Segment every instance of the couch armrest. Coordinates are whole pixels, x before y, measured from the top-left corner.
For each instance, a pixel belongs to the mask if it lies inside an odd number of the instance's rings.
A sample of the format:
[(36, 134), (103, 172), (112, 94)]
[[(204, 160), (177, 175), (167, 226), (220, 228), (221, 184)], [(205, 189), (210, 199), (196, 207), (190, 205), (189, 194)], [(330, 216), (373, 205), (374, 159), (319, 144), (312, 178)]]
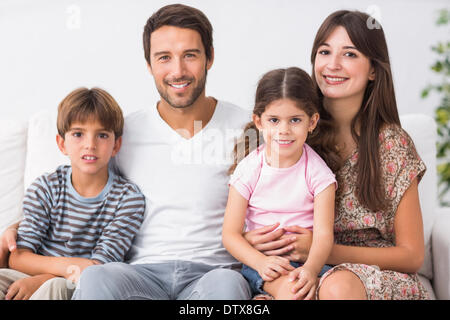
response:
[(437, 299), (443, 299), (447, 300), (450, 299), (450, 209), (440, 210), (440, 213), (435, 218), (432, 231), (432, 252), (433, 274), (433, 286)]

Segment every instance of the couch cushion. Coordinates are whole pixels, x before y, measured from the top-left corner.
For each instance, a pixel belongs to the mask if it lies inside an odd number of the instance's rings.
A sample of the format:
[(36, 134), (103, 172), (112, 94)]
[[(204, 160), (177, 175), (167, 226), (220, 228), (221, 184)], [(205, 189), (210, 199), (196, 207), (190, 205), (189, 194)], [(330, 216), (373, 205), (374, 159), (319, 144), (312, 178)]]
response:
[(411, 137), (420, 156), (426, 165), (427, 170), (419, 185), (419, 195), (422, 213), (424, 227), (425, 249), (425, 259), (419, 273), (429, 279), (432, 279), (431, 240), (431, 233), (435, 216), (437, 200), (437, 180), (436, 157), (436, 141), (437, 137), (436, 128), (436, 124), (433, 118), (424, 114), (409, 114), (401, 116), (401, 124), (404, 129)]
[(20, 220), (22, 216), (23, 183), (26, 152), (27, 126), (26, 122), (2, 116), (0, 119), (0, 206), (0, 234), (10, 225)]
[(57, 132), (56, 123), (57, 111), (55, 107), (55, 110), (44, 110), (32, 116), (29, 120), (28, 130), (27, 151), (24, 178), (24, 186), (25, 191), (31, 183), (38, 177), (45, 173), (53, 172), (59, 165), (66, 164), (70, 164), (69, 158), (63, 155), (58, 148), (56, 142), (56, 136)]

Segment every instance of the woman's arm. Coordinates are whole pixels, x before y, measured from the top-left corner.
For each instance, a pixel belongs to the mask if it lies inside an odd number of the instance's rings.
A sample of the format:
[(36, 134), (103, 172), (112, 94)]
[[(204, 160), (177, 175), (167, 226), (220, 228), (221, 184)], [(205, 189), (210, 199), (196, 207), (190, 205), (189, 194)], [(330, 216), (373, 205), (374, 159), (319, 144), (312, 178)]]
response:
[(410, 186), (405, 192), (396, 211), (394, 223), (395, 243), (395, 247), (380, 248), (356, 247), (341, 245), (334, 245), (332, 252), (327, 262), (330, 264), (338, 264), (346, 262), (355, 263), (362, 263), (370, 265), (378, 265), (380, 269), (391, 270), (407, 273), (413, 273), (417, 272), (423, 263), (424, 255), (424, 243), (423, 226), (418, 191), (418, 184), (417, 179), (414, 179)]
[(30, 249), (18, 249), (10, 254), (9, 262), (9, 266), (13, 269), (20, 271), (29, 275), (50, 274), (66, 278), (73, 277), (75, 272), (80, 274), (87, 267), (95, 264), (99, 264), (97, 261), (84, 258), (72, 257), (60, 257), (44, 256), (33, 253)]
[[(405, 192), (398, 206), (394, 222), (395, 242), (395, 246), (385, 248), (359, 247), (334, 244), (329, 257), (326, 263), (333, 265), (344, 263), (359, 263), (378, 266), (383, 270), (392, 270), (407, 273), (414, 273), (418, 271), (423, 263), (424, 255), (424, 243), (423, 226), (418, 191), (418, 182), (415, 178), (410, 187)], [(261, 242), (263, 235), (256, 232), (246, 234), (246, 238), (254, 243), (258, 243), (259, 246), (264, 245), (268, 248), (279, 250), (286, 250), (289, 245), (295, 247), (286, 255), (290, 260), (304, 262), (309, 255), (313, 236), (311, 231), (295, 226), (283, 228), (289, 232), (295, 233), (291, 235), (284, 235), (279, 238), (286, 240), (296, 238), (293, 243), (282, 246), (275, 246), (275, 241)], [(266, 254), (272, 254), (268, 251), (265, 251)]]

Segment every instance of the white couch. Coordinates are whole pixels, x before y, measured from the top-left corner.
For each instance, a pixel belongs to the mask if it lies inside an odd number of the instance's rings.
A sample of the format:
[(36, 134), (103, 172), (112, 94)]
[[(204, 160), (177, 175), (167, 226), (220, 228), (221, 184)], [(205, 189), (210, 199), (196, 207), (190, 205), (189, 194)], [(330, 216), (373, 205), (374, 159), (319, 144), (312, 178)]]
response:
[[(60, 163), (69, 163), (68, 159), (59, 152), (55, 143), (56, 129), (56, 112), (50, 111), (41, 111), (25, 122), (6, 118), (0, 119), (0, 234), (9, 225), (21, 219), (21, 202), (25, 188), (38, 176), (45, 172), (53, 171)], [(427, 171), (419, 187), (421, 206), (423, 215), (426, 250), (425, 260), (420, 272), (421, 279), (434, 298), (443, 299), (450, 299), (450, 212), (437, 208), (436, 196), (437, 192), (436, 155), (436, 124), (431, 117), (421, 114), (409, 114), (401, 117), (402, 125), (411, 136), (421, 157), (427, 165)]]

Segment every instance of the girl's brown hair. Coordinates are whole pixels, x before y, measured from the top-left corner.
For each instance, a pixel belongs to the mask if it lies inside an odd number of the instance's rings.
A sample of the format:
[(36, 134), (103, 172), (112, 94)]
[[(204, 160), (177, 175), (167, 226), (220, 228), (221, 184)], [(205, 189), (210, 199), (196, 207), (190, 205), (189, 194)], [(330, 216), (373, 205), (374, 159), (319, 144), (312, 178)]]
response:
[(103, 89), (97, 88), (88, 89), (86, 88), (78, 88), (67, 95), (61, 102), (58, 107), (57, 125), (58, 133), (63, 139), (66, 132), (70, 130), (71, 125), (76, 122), (84, 123), (91, 120), (95, 120), (100, 122), (104, 126), (105, 130), (114, 132), (116, 139), (122, 136), (124, 121), (121, 109), (117, 103), (111, 95)]
[[(282, 99), (289, 99), (295, 102), (298, 107), (302, 110), (310, 117), (315, 113), (318, 113), (319, 99), (313, 82), (310, 76), (304, 71), (296, 67), (292, 67), (285, 69), (278, 69), (267, 72), (260, 80), (257, 87), (253, 112), (254, 115), (261, 117), (268, 105), (275, 101)], [(245, 126), (243, 134), (236, 144), (233, 151), (234, 162), (229, 170), (229, 174), (233, 173), (238, 163), (246, 156), (263, 143), (263, 138), (253, 121)], [(337, 153), (333, 153), (333, 148), (329, 148), (327, 145), (321, 144), (322, 140), (316, 138), (322, 134), (317, 129), (307, 138), (307, 143), (316, 150), (327, 163), (333, 163), (337, 157)], [(324, 124), (323, 128), (327, 128), (327, 124)], [(318, 122), (322, 122), (321, 118)]]
[[(379, 134), (382, 127), (388, 124), (394, 124), (400, 126), (400, 122), (397, 108), (389, 57), (385, 36), (380, 24), (367, 14), (357, 11), (342, 10), (333, 13), (327, 17), (318, 30), (313, 45), (311, 56), (311, 62), (313, 67), (312, 76), (320, 98), (323, 102), (323, 96), (316, 83), (314, 64), (319, 47), (324, 43), (337, 26), (344, 27), (355, 47), (370, 60), (371, 65), (375, 71), (375, 79), (368, 82), (360, 109), (352, 121), (351, 126), (352, 135), (358, 147), (357, 178), (356, 195), (360, 203), (373, 211), (382, 210), (386, 205), (385, 193), (382, 182), (383, 178), (379, 152)], [(330, 141), (337, 145), (335, 128), (331, 127), (330, 130), (321, 130), (323, 140)], [(334, 120), (326, 110), (320, 102), (319, 112), (322, 119)], [(355, 130), (357, 125), (361, 132)], [(324, 123), (320, 122), (319, 127)]]

